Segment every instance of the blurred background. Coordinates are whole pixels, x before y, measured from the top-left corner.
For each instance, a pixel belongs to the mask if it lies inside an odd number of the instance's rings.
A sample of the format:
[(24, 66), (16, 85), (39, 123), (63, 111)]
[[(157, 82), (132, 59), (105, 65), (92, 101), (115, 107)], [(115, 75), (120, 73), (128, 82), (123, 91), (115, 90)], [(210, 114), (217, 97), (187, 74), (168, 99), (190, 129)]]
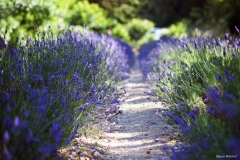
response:
[(0, 0), (0, 30), (2, 36), (6, 31), (6, 39), (12, 42), (18, 37), (24, 37), (28, 36), (33, 37), (37, 29), (47, 29), (50, 25), (52, 30), (56, 30), (71, 26), (86, 27), (96, 32), (110, 35), (126, 41), (136, 49), (140, 48), (140, 46), (149, 41), (158, 39), (162, 36), (171, 36), (176, 38), (180, 38), (185, 35), (195, 36), (209, 32), (214, 35), (222, 37), (226, 33), (235, 33), (234, 25), (240, 28), (240, 0), (154, 0), (70, 0), (66, 1), (60, 0)]

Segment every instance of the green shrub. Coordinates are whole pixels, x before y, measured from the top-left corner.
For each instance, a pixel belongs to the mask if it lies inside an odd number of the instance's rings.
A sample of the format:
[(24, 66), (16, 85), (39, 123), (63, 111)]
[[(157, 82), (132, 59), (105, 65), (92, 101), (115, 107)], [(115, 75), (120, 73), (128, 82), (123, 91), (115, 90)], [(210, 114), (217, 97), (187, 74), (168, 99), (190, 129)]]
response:
[(70, 13), (69, 19), (69, 23), (72, 25), (76, 25), (87, 26), (92, 30), (103, 33), (106, 33), (107, 29), (113, 26), (113, 20), (109, 18), (108, 19), (107, 11), (103, 10), (105, 9), (100, 8), (98, 4), (91, 4), (86, 0), (82, 1), (80, 1), (76, 3), (71, 5), (69, 9), (69, 15)]
[(187, 35), (187, 25), (186, 21), (183, 21), (179, 22), (175, 24), (172, 24), (169, 28), (168, 26), (169, 31), (169, 35), (175, 38), (179, 38), (178, 39), (182, 38), (182, 37)]
[(128, 31), (131, 38), (131, 40), (138, 40), (142, 38), (146, 33), (150, 32), (153, 27), (154, 27), (154, 23), (146, 19), (139, 19), (133, 18), (135, 19), (131, 19), (126, 25), (126, 27)]
[(121, 24), (117, 24), (112, 30), (112, 35), (115, 37), (117, 37), (126, 41), (129, 41), (130, 39), (130, 37), (127, 28), (126, 30), (126, 26)]
[(29, 36), (33, 37), (35, 33), (35, 27), (36, 25), (41, 26), (44, 22), (49, 20), (51, 13), (52, 7), (52, 1), (47, 2), (43, 3), (39, 0), (35, 1), (25, 0), (18, 1), (12, 0), (7, 0), (2, 3), (1, 1), (0, 8), (1, 12), (0, 13), (0, 24), (1, 28), (0, 32), (4, 33), (6, 29), (8, 31), (6, 36), (7, 40), (15, 41), (15, 38), (20, 36), (22, 37)]

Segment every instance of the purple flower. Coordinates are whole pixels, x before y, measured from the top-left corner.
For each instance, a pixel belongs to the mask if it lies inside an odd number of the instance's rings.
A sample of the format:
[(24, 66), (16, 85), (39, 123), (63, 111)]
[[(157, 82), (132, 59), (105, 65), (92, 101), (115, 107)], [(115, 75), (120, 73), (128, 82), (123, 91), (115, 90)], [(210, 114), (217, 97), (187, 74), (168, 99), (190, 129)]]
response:
[(188, 115), (193, 119), (197, 118), (196, 117), (196, 114), (193, 112), (189, 112)]
[(233, 99), (234, 97), (234, 95), (232, 94), (230, 94), (226, 92), (224, 92), (224, 97), (228, 98), (229, 99)]
[(225, 113), (229, 119), (234, 119), (237, 114), (237, 107), (234, 105), (230, 104), (227, 108), (226, 106), (226, 112)]
[(85, 138), (87, 138), (87, 132), (85, 130), (84, 133)]
[(52, 82), (53, 81), (55, 77), (52, 75), (51, 78)]
[(9, 129), (12, 127), (13, 123), (13, 122), (9, 115), (8, 115), (4, 118), (3, 123), (4, 128)]
[(16, 127), (16, 128), (20, 126), (20, 120), (18, 116), (16, 116), (14, 120), (14, 127)]
[(185, 108), (179, 108), (179, 110), (183, 112), (185, 114), (186, 113), (184, 109)]
[(238, 32), (239, 33), (240, 32), (238, 28), (236, 27), (238, 26), (234, 26), (237, 33)]
[(12, 160), (12, 156), (6, 147), (5, 149), (4, 147), (4, 153), (3, 151), (4, 159), (5, 160)]
[(184, 102), (180, 102), (179, 101), (178, 106), (186, 106), (188, 105)]
[(156, 125), (157, 123), (158, 122), (150, 121), (151, 125)]
[(41, 105), (37, 106), (37, 111), (38, 111), (41, 118), (44, 118), (46, 113), (47, 108), (46, 107), (45, 105)]
[(207, 107), (207, 112), (211, 115), (213, 115), (214, 114), (212, 109), (210, 108), (212, 107)]
[(225, 34), (224, 35), (225, 40), (229, 39), (228, 38), (228, 34), (227, 33)]
[(194, 108), (193, 112), (196, 114), (200, 113), (199, 112), (199, 108), (197, 107), (195, 108)]
[(186, 135), (191, 129), (191, 126), (190, 126), (186, 124), (181, 127), (182, 131), (182, 133)]
[(235, 77), (233, 74), (231, 76), (228, 71), (224, 69), (225, 75), (227, 79), (231, 82), (233, 82), (233, 81)]
[(82, 153), (81, 152), (79, 156), (82, 157), (85, 155)]
[(64, 114), (60, 117), (63, 119), (69, 118), (68, 117), (68, 115), (66, 114)]
[(28, 85), (28, 86), (26, 90), (26, 91), (28, 94), (31, 90), (31, 85)]
[(38, 88), (37, 90), (33, 90), (33, 91), (30, 96), (30, 101), (32, 101), (39, 97), (40, 93), (40, 90)]
[(235, 154), (239, 155), (240, 153), (240, 141), (236, 138), (232, 138), (228, 140), (226, 144), (226, 147), (231, 154)]
[(10, 94), (9, 93), (5, 93), (5, 97), (4, 101), (7, 102), (10, 98)]
[(165, 143), (164, 145), (162, 145), (161, 149), (164, 150), (168, 150), (169, 149), (169, 145), (168, 147)]
[(167, 116), (173, 119), (174, 117), (174, 115), (172, 111), (171, 113), (167, 114)]
[(208, 125), (208, 129), (213, 129), (212, 125)]
[(226, 54), (226, 48), (224, 46), (223, 51), (223, 55), (225, 58)]
[(168, 158), (166, 157), (158, 157), (153, 160), (168, 160)]
[(60, 131), (61, 130), (61, 126), (60, 123), (56, 122), (53, 122), (51, 129), (51, 134), (54, 135)]
[(85, 111), (87, 108), (84, 106), (80, 107), (77, 109), (81, 112)]
[(208, 144), (210, 144), (207, 140), (203, 139), (201, 142), (201, 147), (205, 150), (209, 149), (210, 147), (210, 145)]
[(29, 112), (25, 107), (23, 110), (23, 114), (27, 119), (29, 116)]
[(26, 143), (29, 143), (33, 141), (34, 139), (33, 133), (30, 129), (28, 135), (26, 139)]
[(218, 82), (220, 82), (222, 78), (218, 73), (216, 78)]
[(40, 139), (39, 138), (35, 138), (34, 141), (36, 143), (40, 143)]
[(8, 105), (6, 109), (6, 111), (11, 112), (11, 107)]
[(9, 142), (10, 136), (9, 138), (9, 134), (7, 130), (5, 130), (3, 137), (3, 141), (5, 145)]
[(166, 129), (170, 128), (168, 126), (164, 125), (164, 128)]
[(192, 144), (191, 149), (192, 152), (198, 152), (199, 151), (199, 147), (195, 144)]
[(70, 136), (66, 139), (65, 144), (68, 144), (73, 140), (74, 136), (70, 135), (72, 136)]
[(197, 127), (196, 123), (193, 121), (190, 123), (195, 127)]
[(61, 125), (57, 122), (55, 122), (52, 124), (51, 133), (54, 138), (55, 142), (60, 142), (62, 139), (64, 133), (64, 129), (63, 131)]
[(57, 132), (54, 136), (55, 143), (56, 141), (57, 143), (61, 141), (64, 133), (63, 129), (62, 131)]
[(37, 74), (34, 74), (32, 77), (35, 82), (39, 81), (40, 79), (41, 81), (41, 76)]
[(220, 95), (218, 91), (216, 91), (218, 90), (213, 88), (209, 90), (208, 93), (211, 98), (213, 101), (214, 102), (215, 102), (219, 101), (220, 97)]
[(43, 148), (39, 149), (39, 152), (43, 154), (45, 154), (43, 155), (47, 158), (51, 155), (56, 154), (57, 150), (57, 147), (49, 144), (48, 142)]
[(65, 76), (69, 74), (68, 70), (66, 69), (64, 69), (64, 72), (63, 72)]
[(197, 46), (197, 41), (194, 41), (194, 43), (195, 49), (199, 49), (198, 44)]

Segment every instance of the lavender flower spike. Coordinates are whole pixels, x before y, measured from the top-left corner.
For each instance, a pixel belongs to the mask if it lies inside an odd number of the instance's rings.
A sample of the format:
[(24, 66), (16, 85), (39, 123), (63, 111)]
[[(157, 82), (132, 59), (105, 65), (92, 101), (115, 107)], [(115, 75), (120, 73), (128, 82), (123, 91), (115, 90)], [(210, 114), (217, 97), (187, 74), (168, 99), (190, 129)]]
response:
[(236, 27), (238, 26), (235, 26), (235, 30), (239, 33), (240, 32), (238, 28)]
[(7, 144), (8, 143), (10, 138), (9, 135), (9, 134), (7, 130), (4, 132), (3, 139), (4, 144)]

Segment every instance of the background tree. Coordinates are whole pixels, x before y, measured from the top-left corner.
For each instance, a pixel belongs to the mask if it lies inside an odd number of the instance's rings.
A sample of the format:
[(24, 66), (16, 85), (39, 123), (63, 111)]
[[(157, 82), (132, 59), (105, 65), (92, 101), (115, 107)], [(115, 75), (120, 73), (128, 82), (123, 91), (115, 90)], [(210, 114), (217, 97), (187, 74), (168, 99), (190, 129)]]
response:
[(82, 0), (84, 1), (77, 1), (69, 6), (69, 18), (66, 20), (68, 21), (70, 25), (82, 25), (87, 26), (92, 30), (102, 33), (106, 33), (109, 28), (111, 28), (117, 23), (112, 18), (108, 17), (108, 12), (102, 8), (100, 8), (98, 4), (91, 4), (86, 0)]
[(240, 27), (240, 1), (238, 0), (207, 0), (207, 1), (204, 5), (202, 10), (196, 7), (192, 9), (192, 11), (190, 16), (191, 22), (195, 25), (193, 26), (198, 26), (205, 30), (211, 30), (216, 34), (222, 34), (222, 33), (227, 31), (227, 30), (232, 33), (235, 33), (235, 29), (234, 25)]
[[(181, 26), (188, 26), (179, 30), (179, 35), (182, 35), (181, 32), (186, 30), (191, 32), (197, 28), (201, 30), (209, 30), (214, 34), (218, 36), (225, 32), (235, 33), (234, 26), (240, 27), (240, 0), (180, 0), (98, 0), (70, 0), (66, 1), (58, 0), (5, 0), (0, 2), (0, 30), (3, 34), (7, 28), (7, 39), (15, 40), (15, 37), (33, 36), (35, 33), (35, 26), (38, 25), (40, 29), (45, 29), (49, 26), (54, 27), (60, 26), (60, 28), (66, 27), (69, 25), (87, 26), (92, 30), (101, 33), (106, 33), (110, 28), (112, 31), (112, 35), (128, 41), (132, 40), (133, 35), (144, 35), (137, 33), (142, 25), (143, 24), (136, 25), (136, 22), (133, 27), (129, 27), (133, 21), (131, 19), (140, 19), (140, 24), (142, 19), (147, 19), (154, 22), (155, 26), (163, 28), (172, 26), (171, 28), (174, 33), (178, 27), (179, 28), (178, 24), (184, 24)], [(139, 29), (129, 29), (134, 27)], [(141, 40), (141, 37), (136, 38)]]
[(145, 18), (154, 21), (155, 25), (159, 27), (165, 27), (182, 19), (182, 18), (186, 18), (189, 17), (192, 8), (195, 7), (202, 8), (203, 6), (206, 2), (206, 0), (187, 0), (183, 1), (179, 0), (150, 0), (152, 1), (146, 0), (89, 0), (89, 2), (93, 3), (97, 3), (102, 7), (108, 10), (111, 16), (113, 16), (118, 19), (122, 22), (126, 22), (126, 20), (133, 18)]
[(130, 20), (134, 18), (143, 18), (140, 13), (140, 10), (143, 9), (144, 5), (145, 4), (149, 1), (147, 0), (89, 0), (90, 3), (98, 3), (100, 6), (108, 11), (110, 17), (112, 17), (121, 23), (126, 23)]
[(183, 20), (188, 23), (188, 30), (192, 29), (197, 28), (201, 30), (210, 30), (214, 34), (219, 35), (223, 33), (228, 31), (232, 33), (235, 33), (234, 25), (240, 27), (240, 0), (183, 0), (185, 1), (179, 0), (122, 0), (88, 0), (92, 3), (98, 3), (100, 6), (109, 11), (110, 15), (118, 20), (123, 23), (127, 21), (132, 18), (144, 18), (148, 19), (152, 21), (156, 24), (156, 27), (167, 27), (173, 24), (175, 24)]

